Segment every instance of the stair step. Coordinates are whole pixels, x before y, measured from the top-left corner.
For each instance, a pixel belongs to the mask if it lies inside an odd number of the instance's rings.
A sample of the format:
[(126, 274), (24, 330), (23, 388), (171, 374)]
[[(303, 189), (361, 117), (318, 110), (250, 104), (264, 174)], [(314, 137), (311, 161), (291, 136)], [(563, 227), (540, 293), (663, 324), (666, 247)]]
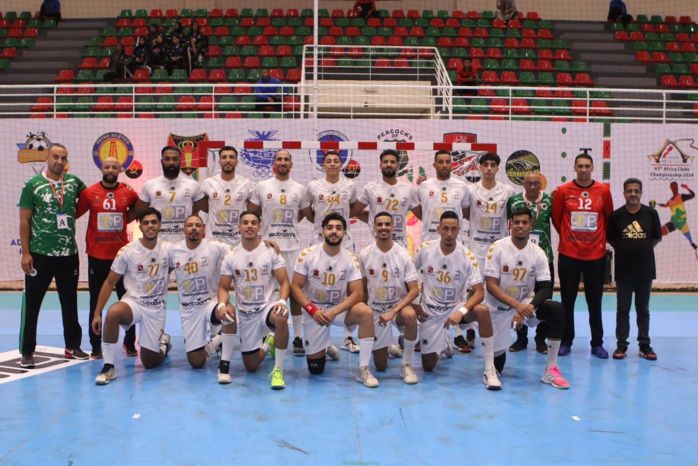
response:
[(593, 73), (606, 74), (638, 74), (643, 76), (647, 75), (648, 71), (646, 66), (640, 64), (634, 65), (624, 65), (602, 64), (594, 63), (590, 65), (590, 68)]
[(634, 64), (636, 63), (634, 55), (628, 54), (618, 54), (596, 53), (591, 52), (589, 53), (584, 53), (578, 54), (577, 58), (584, 61), (588, 64), (591, 62), (607, 62), (629, 64)]
[(602, 76), (597, 79), (598, 86), (603, 87), (641, 88), (657, 88), (657, 80), (653, 77), (624, 77)]
[(42, 61), (42, 66), (44, 60), (59, 59), (72, 59), (81, 58), (81, 52), (77, 50), (62, 50), (46, 51), (31, 49), (23, 52), (22, 60)]
[(87, 40), (94, 36), (99, 36), (103, 29), (97, 29), (75, 30), (74, 31), (68, 30), (54, 30), (47, 31), (47, 38), (51, 40), (55, 40), (68, 41), (72, 40), (83, 39)]
[(610, 52), (617, 52), (622, 53), (626, 51), (623, 44), (619, 42), (613, 42), (609, 41), (607, 42), (574, 42), (570, 44), (571, 50), (575, 51)]
[(598, 22), (592, 22), (584, 21), (586, 22), (570, 21), (553, 21), (552, 23), (554, 27), (556, 32), (558, 31), (562, 32), (573, 31), (601, 32), (606, 30), (606, 24)]
[(561, 38), (570, 41), (600, 42), (606, 43), (614, 40), (614, 36), (609, 32), (565, 32), (560, 35)]

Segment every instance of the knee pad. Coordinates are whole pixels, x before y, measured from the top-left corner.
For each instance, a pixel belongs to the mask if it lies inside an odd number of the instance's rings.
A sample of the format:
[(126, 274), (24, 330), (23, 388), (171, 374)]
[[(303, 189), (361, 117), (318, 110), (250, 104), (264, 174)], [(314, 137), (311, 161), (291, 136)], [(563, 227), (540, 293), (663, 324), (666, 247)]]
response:
[(501, 354), (495, 356), (494, 359), (494, 365), (496, 370), (501, 374), (503, 370), (505, 364), (506, 358), (506, 352), (502, 352)]
[(326, 362), (325, 356), (320, 358), (312, 359), (307, 359), (307, 363), (310, 374), (316, 375), (323, 374)]

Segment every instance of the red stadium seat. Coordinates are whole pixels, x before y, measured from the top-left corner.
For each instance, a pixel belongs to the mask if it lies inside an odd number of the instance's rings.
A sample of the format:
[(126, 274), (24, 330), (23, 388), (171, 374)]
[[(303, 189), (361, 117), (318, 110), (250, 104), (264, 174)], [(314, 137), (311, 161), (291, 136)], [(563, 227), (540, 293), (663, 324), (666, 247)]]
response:
[(222, 69), (216, 68), (218, 69), (212, 69), (209, 74), (208, 81), (213, 83), (220, 82), (225, 82), (227, 78), (226, 77), (225, 71)]
[(680, 86), (679, 82), (677, 81), (676, 76), (672, 75), (663, 75), (661, 81), (661, 85), (665, 87), (674, 88), (679, 88)]
[(490, 104), (490, 111), (495, 114), (509, 114), (509, 107), (506, 100), (502, 98), (493, 98)]
[(526, 100), (524, 99), (513, 99), (511, 104), (513, 114), (522, 115), (528, 115), (532, 113), (530, 109)]
[(506, 85), (513, 86), (519, 85), (519, 80), (516, 75), (513, 71), (503, 71), (501, 75), (501, 83)]
[(613, 116), (613, 110), (609, 109), (606, 101), (600, 100), (592, 102), (592, 109), (590, 113), (595, 116)]
[(500, 81), (495, 71), (484, 71), (482, 75), (482, 80), (483, 84), (492, 85), (496, 85), (500, 83)]
[(207, 80), (206, 71), (203, 69), (193, 69), (188, 79), (189, 82), (203, 82)]
[(181, 112), (194, 111), (196, 107), (196, 99), (192, 96), (181, 96), (174, 110)]

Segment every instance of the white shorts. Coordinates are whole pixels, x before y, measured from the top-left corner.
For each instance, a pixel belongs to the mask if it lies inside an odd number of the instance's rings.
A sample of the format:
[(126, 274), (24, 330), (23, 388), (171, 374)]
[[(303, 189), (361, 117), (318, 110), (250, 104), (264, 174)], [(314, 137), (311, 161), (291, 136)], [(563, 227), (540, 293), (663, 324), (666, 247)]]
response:
[(296, 250), (288, 251), (282, 251), (281, 254), (285, 262), (287, 272), (289, 281), (289, 283), (292, 283), (294, 274), (294, 269), (301, 251), (303, 250), (301, 248)]
[(268, 328), (273, 331), (274, 329), (267, 326), (267, 317), (278, 301), (275, 301), (262, 309), (262, 310), (252, 314), (245, 313), (236, 307), (236, 313), (238, 328), (238, 333), (240, 337), (240, 351), (243, 353), (250, 352), (258, 349), (263, 345), (264, 330)]
[(180, 308), (180, 314), (185, 344), (185, 350), (187, 353), (204, 347), (207, 342), (207, 332), (209, 328), (211, 314), (217, 305), (217, 302), (210, 302), (202, 307), (188, 309), (184, 313)]
[(129, 306), (133, 316), (133, 322), (129, 325), (121, 325), (126, 330), (136, 324), (140, 324), (139, 337), (138, 344), (142, 347), (157, 353), (160, 352), (160, 339), (164, 333), (166, 318), (166, 306), (158, 309), (153, 309), (143, 306), (138, 303), (127, 298), (122, 298), (121, 301)]
[(511, 343), (512, 322), (516, 312), (514, 309), (503, 311), (489, 309), (493, 328), (493, 347), (495, 354), (508, 349)]
[(398, 326), (395, 322), (396, 317), (387, 325), (383, 326), (379, 324), (379, 318), (382, 313), (374, 309), (373, 312), (375, 332), (375, 338), (373, 347), (373, 351), (384, 348), (393, 343), (393, 327), (396, 327), (400, 333), (403, 333), (404, 326)]
[(428, 319), (420, 324), (419, 329), (419, 336), (422, 354), (439, 353), (447, 347), (447, 339), (446, 330), (444, 327), (444, 321), (458, 309), (464, 305), (464, 302), (458, 302), (450, 309), (437, 315), (429, 314)]
[[(330, 336), (330, 326), (320, 326), (315, 321), (306, 311), (303, 311), (303, 330), (305, 351), (308, 355), (318, 353), (328, 347), (331, 343)], [(343, 327), (345, 326), (344, 322), (347, 315), (347, 310), (336, 316), (331, 325)], [(358, 324), (345, 327), (352, 333), (357, 328)]]

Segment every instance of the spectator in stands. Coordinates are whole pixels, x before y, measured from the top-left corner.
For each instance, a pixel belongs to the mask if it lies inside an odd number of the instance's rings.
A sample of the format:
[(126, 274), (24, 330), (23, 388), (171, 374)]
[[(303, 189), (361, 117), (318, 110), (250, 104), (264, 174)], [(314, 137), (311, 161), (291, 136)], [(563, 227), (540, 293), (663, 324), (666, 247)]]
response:
[(627, 9), (625, 3), (621, 0), (611, 0), (609, 8), (608, 16), (607, 18), (609, 22), (616, 22), (620, 21), (624, 26), (633, 21), (633, 17), (627, 13)]
[(167, 47), (164, 38), (163, 34), (158, 34), (155, 40), (150, 49), (149, 64), (148, 66), (152, 69), (160, 69), (165, 67), (167, 60)]
[[(261, 69), (261, 79), (256, 84), (254, 91), (256, 95), (256, 106), (257, 110), (273, 110), (277, 111), (281, 110), (281, 105), (284, 89), (280, 86), (266, 86), (264, 85), (277, 84), (284, 84), (280, 80), (270, 77), (269, 69)], [(268, 113), (263, 116), (268, 117)]]
[(182, 43), (180, 36), (175, 34), (171, 37), (172, 43), (167, 49), (167, 55), (166, 68), (171, 76), (173, 69), (186, 69), (185, 48)]
[(60, 0), (43, 0), (39, 13), (40, 20), (53, 19), (57, 22), (61, 19), (61, 7)]
[(148, 45), (152, 48), (155, 44), (157, 38), (161, 33), (158, 28), (156, 24), (151, 24), (148, 29), (148, 34), (146, 37), (146, 41)]
[(185, 36), (183, 28), (181, 22), (177, 21), (174, 26), (172, 30), (167, 34), (166, 41), (169, 46), (174, 44), (173, 38), (177, 36), (180, 40)]
[(515, 0), (497, 0), (496, 4), (496, 8), (495, 17), (502, 20), (507, 21), (518, 19), (519, 13), (517, 9)]
[(201, 28), (198, 22), (193, 22), (191, 26), (189, 37), (190, 39), (193, 38), (197, 40), (198, 41), (202, 36), (203, 38), (203, 33), (201, 32)]
[(204, 55), (208, 49), (209, 41), (208, 37), (203, 34), (200, 29), (198, 23), (192, 23), (192, 31), (186, 44), (187, 61), (189, 70), (190, 75), (193, 68), (202, 68), (204, 64)]
[(108, 72), (104, 75), (104, 80), (110, 82), (119, 81), (132, 76), (132, 75), (128, 68), (130, 60), (129, 56), (125, 52), (122, 44), (117, 44), (114, 53), (110, 56)]
[(139, 36), (136, 47), (134, 49), (128, 68), (132, 75), (137, 69), (146, 68), (147, 70), (150, 54), (150, 48), (146, 41), (146, 38), (143, 36)]
[(378, 11), (376, 5), (375, 0), (356, 0), (353, 8), (361, 18), (378, 17)]
[(458, 86), (465, 86), (456, 92), (462, 96), (473, 96), (477, 95), (477, 74), (472, 65), (472, 61), (466, 58), (463, 62), (463, 66), (458, 70), (457, 81)]

